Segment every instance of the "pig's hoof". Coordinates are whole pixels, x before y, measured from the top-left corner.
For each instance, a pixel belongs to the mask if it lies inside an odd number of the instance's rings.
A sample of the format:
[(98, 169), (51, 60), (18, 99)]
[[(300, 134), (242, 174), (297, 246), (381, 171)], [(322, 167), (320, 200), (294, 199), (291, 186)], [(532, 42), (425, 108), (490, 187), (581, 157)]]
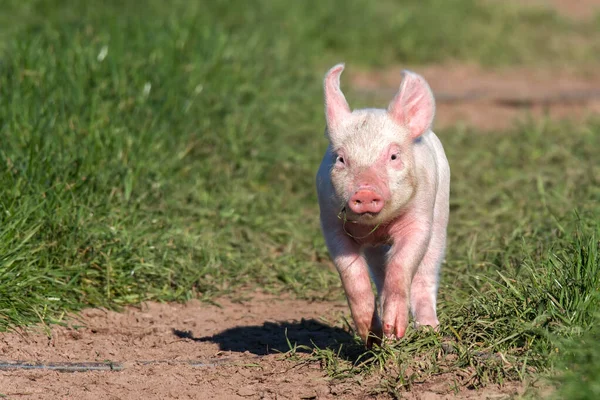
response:
[(414, 324), (414, 328), (417, 329), (424, 328), (428, 329), (432, 329), (437, 332), (438, 330), (439, 332), (439, 323), (436, 319), (431, 321), (420, 321), (422, 322), (415, 321)]
[(406, 328), (396, 328), (393, 326), (389, 324), (385, 324), (384, 327), (384, 337), (389, 340), (397, 340), (402, 338), (405, 336)]

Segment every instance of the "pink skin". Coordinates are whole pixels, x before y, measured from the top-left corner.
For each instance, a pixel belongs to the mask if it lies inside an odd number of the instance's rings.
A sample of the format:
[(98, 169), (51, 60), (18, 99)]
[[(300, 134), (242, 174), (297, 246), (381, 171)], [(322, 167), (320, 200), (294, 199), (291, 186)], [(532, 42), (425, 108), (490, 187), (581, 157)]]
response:
[(349, 208), (356, 214), (362, 214), (369, 213), (374, 214), (378, 213), (382, 210), (385, 203), (381, 195), (374, 191), (369, 189), (369, 186), (360, 186), (358, 191), (352, 195), (348, 203)]
[[(349, 237), (338, 231), (332, 230), (325, 235), (327, 241), (333, 245), (335, 249), (333, 257), (338, 269), (350, 308), (353, 320), (359, 335), (365, 342), (369, 346), (381, 337), (381, 325), (375, 309), (375, 299), (372, 292), (367, 263), (365, 258), (360, 251), (360, 246)], [(370, 333), (374, 333), (374, 337), (370, 337)], [(334, 229), (340, 228), (338, 224)]]
[[(407, 71), (400, 88), (387, 110), (363, 110), (351, 111), (339, 87), (343, 65), (337, 65), (330, 70), (324, 80), (327, 132), (330, 144), (317, 175), (317, 181), (322, 229), (326, 243), (340, 276), (358, 333), (369, 345), (381, 337), (400, 338), (404, 336), (409, 322), (409, 310), (415, 321), (415, 326), (427, 325), (437, 327), (436, 303), (439, 269), (444, 256), (447, 226), (450, 171), (441, 144), (430, 129), (435, 109), (433, 95), (423, 78)], [(375, 281), (381, 309), (376, 310), (376, 299), (371, 289), (371, 278)]]
[[(387, 185), (388, 177), (385, 173), (386, 164), (390, 164), (394, 169), (400, 169), (403, 165), (401, 159), (397, 156), (399, 152), (399, 146), (395, 144), (391, 144), (379, 157), (374, 165), (358, 174), (348, 187), (347, 193), (352, 193), (349, 198), (346, 204), (346, 212), (353, 217), (358, 217), (364, 214), (377, 214), (382, 210), (391, 197), (389, 186)], [(339, 149), (334, 168), (339, 169), (344, 169), (350, 167), (349, 160), (345, 159), (345, 153), (343, 149)]]
[(326, 93), (330, 93), (330, 95), (326, 97), (326, 117), (328, 121), (331, 121), (331, 127), (335, 126), (336, 122), (341, 121), (352, 113), (343, 95), (339, 86), (340, 84), (340, 75), (344, 68), (343, 65), (337, 65), (330, 70), (325, 79), (324, 85)]
[[(413, 315), (418, 315), (419, 325), (426, 325), (437, 326), (438, 322), (435, 314), (435, 308), (432, 304), (428, 291), (424, 292), (420, 290), (411, 291), (411, 283), (413, 287), (422, 286), (423, 279), (414, 280), (415, 273), (420, 262), (424, 256), (431, 238), (431, 231), (421, 228), (424, 224), (420, 221), (412, 219), (408, 213), (393, 220), (388, 224), (379, 228), (372, 234), (365, 237), (365, 228), (346, 225), (346, 229), (352, 236), (364, 238), (353, 240), (359, 247), (370, 246), (371, 254), (367, 253), (367, 258), (376, 261), (372, 269), (378, 268), (379, 279), (375, 278), (376, 283), (381, 282), (378, 286), (382, 308), (382, 325), (385, 336), (391, 338), (403, 338), (408, 324), (408, 313), (409, 297), (412, 293), (415, 300), (419, 300), (414, 305)], [(387, 251), (387, 255), (380, 256), (377, 251), (391, 240), (394, 244)]]

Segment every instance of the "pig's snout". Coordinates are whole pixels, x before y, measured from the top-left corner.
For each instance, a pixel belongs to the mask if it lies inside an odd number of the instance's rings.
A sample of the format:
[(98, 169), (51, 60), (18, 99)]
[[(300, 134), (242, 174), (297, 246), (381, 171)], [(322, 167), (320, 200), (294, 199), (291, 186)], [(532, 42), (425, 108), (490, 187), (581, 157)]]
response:
[(385, 203), (382, 196), (371, 190), (361, 189), (354, 193), (349, 200), (348, 205), (350, 209), (356, 214), (360, 214), (371, 213), (375, 214), (380, 212), (383, 208)]

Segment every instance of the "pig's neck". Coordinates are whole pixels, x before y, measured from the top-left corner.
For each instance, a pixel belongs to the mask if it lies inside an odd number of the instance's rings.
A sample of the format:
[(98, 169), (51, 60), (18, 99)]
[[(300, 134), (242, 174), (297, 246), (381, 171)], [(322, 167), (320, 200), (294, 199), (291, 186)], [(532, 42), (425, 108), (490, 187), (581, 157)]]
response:
[(374, 246), (388, 244), (392, 244), (392, 237), (400, 237), (409, 233), (415, 221), (410, 217), (410, 213), (405, 213), (385, 223), (375, 226), (371, 226), (348, 222), (344, 223), (344, 232), (356, 242), (362, 246)]

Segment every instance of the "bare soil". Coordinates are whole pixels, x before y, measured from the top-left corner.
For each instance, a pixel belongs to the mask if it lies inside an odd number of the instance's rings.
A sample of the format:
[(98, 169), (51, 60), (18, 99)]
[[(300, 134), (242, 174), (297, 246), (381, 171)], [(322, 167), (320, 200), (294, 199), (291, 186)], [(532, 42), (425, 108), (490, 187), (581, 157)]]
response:
[(541, 8), (552, 9), (562, 16), (576, 20), (586, 21), (595, 17), (600, 10), (600, 0), (529, 0), (525, 1), (521, 0), (511, 0), (516, 6), (520, 7), (527, 6)]
[[(596, 16), (598, 12), (600, 12), (600, 0), (579, 0), (575, 1), (569, 0), (550, 0), (550, 6), (555, 8), (560, 13), (566, 16), (576, 19), (590, 19)], [(547, 3), (546, 1), (534, 0), (534, 2), (543, 3)]]
[[(33, 330), (5, 333), (0, 336), (0, 361), (5, 369), (0, 371), (0, 394), (9, 399), (321, 399), (370, 399), (389, 398), (385, 394), (370, 393), (376, 382), (349, 380), (342, 381), (328, 379), (317, 362), (308, 362), (309, 350), (298, 350), (298, 356), (307, 362), (290, 361), (284, 353), (290, 349), (286, 338), (299, 345), (338, 348), (340, 343), (351, 344), (353, 339), (344, 327), (343, 316), (348, 317), (346, 304), (342, 302), (310, 302), (255, 293), (240, 303), (221, 298), (216, 306), (192, 300), (186, 304), (169, 304), (147, 303), (138, 308), (130, 307), (120, 313), (98, 309), (85, 310), (79, 316), (68, 318), (66, 326), (38, 327)], [(478, 391), (462, 389), (456, 394), (451, 387), (452, 377), (441, 376), (404, 394), (407, 399), (482, 398), (507, 398), (523, 391), (518, 384), (508, 384), (502, 387), (488, 387)], [(58, 368), (90, 367), (90, 362), (105, 368), (101, 371), (69, 372), (39, 368), (43, 366)], [(38, 369), (8, 369), (8, 362), (27, 362)]]
[[(593, 66), (574, 69), (564, 68), (560, 69), (521, 67), (489, 70), (475, 65), (452, 64), (413, 68), (415, 72), (424, 76), (431, 86), (436, 98), (437, 106), (434, 129), (457, 125), (467, 126), (483, 131), (508, 129), (517, 123), (531, 119), (566, 120), (581, 122), (600, 115), (600, 68)], [(363, 100), (381, 107), (390, 101), (400, 84), (402, 69), (413, 69), (409, 66), (396, 66), (382, 70), (356, 71), (349, 70), (350, 82), (356, 94)]]

